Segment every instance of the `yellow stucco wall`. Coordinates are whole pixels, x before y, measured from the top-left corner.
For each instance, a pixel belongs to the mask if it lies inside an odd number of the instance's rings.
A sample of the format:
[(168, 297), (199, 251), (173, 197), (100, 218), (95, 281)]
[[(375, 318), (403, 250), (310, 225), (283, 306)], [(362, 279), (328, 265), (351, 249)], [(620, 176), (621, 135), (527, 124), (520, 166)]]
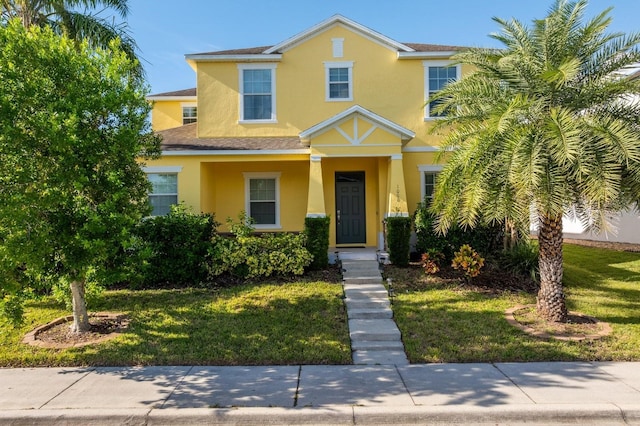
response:
[[(302, 131), (335, 115), (351, 106), (358, 104), (394, 122), (412, 130), (416, 133), (416, 138), (408, 144), (414, 146), (437, 144), (438, 138), (427, 134), (433, 122), (424, 120), (424, 68), (422, 59), (408, 60), (397, 60), (397, 53), (341, 26), (336, 26), (284, 52), (282, 62), (276, 62), (276, 109), (277, 123), (269, 124), (239, 123), (239, 72), (237, 63), (200, 62), (196, 64), (199, 93), (199, 111), (202, 117), (216, 117), (216, 120), (200, 120), (197, 133), (201, 137), (232, 136), (296, 136)], [(346, 62), (353, 61), (353, 101), (326, 101), (324, 62)], [(335, 59), (332, 54), (332, 38), (344, 38), (344, 57)]]
[(182, 126), (182, 101), (154, 101), (151, 117), (152, 119), (152, 127), (154, 131), (159, 131)]
[(437, 153), (404, 153), (403, 156), (405, 183), (407, 194), (407, 206), (410, 214), (414, 213), (418, 204), (421, 200), (422, 193), (420, 172), (418, 167), (423, 165), (430, 166), (437, 165), (436, 161)]
[(268, 173), (280, 173), (280, 228), (270, 228), (265, 230), (290, 231), (299, 231), (303, 228), (307, 205), (307, 191), (309, 176), (309, 158), (304, 156), (291, 157), (283, 161), (283, 156), (273, 156), (273, 161), (265, 162), (263, 157), (245, 156), (222, 157), (218, 156), (167, 156), (146, 165), (159, 166), (182, 166), (182, 170), (178, 174), (178, 200), (188, 205), (196, 212), (206, 212), (215, 213), (217, 220), (222, 223), (220, 230), (229, 231), (225, 221), (229, 216), (235, 220), (240, 212), (246, 209), (245, 198), (245, 178), (243, 173), (259, 172)]

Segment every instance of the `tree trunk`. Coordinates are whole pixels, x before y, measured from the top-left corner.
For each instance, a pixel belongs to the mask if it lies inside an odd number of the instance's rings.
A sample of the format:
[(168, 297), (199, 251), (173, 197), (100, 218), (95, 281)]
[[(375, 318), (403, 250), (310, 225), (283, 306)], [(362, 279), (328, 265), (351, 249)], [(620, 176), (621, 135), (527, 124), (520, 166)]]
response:
[(540, 288), (537, 298), (537, 308), (538, 314), (549, 321), (560, 322), (566, 322), (567, 318), (567, 311), (563, 289), (563, 256), (562, 245), (563, 241), (562, 226), (562, 216), (551, 217), (547, 215), (541, 215), (540, 227), (538, 237), (539, 249)]
[(512, 221), (505, 217), (504, 227), (503, 248), (505, 250), (510, 250), (514, 248), (518, 242), (519, 237), (518, 232)]
[(74, 321), (71, 327), (71, 332), (76, 333), (80, 333), (89, 331), (90, 327), (86, 305), (84, 287), (84, 281), (75, 280), (70, 283), (72, 295), (73, 317)]

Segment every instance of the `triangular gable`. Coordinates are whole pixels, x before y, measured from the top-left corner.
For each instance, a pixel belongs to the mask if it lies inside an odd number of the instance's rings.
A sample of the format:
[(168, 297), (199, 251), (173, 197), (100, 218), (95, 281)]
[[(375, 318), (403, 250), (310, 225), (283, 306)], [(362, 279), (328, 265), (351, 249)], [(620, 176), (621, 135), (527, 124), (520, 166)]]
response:
[(340, 25), (349, 29), (392, 50), (399, 51), (412, 52), (415, 50), (404, 44), (400, 43), (381, 34), (364, 26), (341, 15), (337, 14), (326, 20), (264, 51), (263, 54), (282, 53), (307, 40), (335, 26)]
[[(379, 128), (396, 135), (403, 141), (408, 141), (415, 137), (415, 133), (410, 130), (358, 105), (355, 105), (336, 115), (301, 132), (299, 136), (303, 143), (308, 143), (310, 139), (318, 136), (330, 130), (335, 129), (354, 145), (358, 145), (372, 133)], [(362, 135), (355, 131), (353, 135), (347, 135), (341, 130), (339, 126), (346, 121), (352, 119), (357, 120), (359, 117), (372, 124)]]

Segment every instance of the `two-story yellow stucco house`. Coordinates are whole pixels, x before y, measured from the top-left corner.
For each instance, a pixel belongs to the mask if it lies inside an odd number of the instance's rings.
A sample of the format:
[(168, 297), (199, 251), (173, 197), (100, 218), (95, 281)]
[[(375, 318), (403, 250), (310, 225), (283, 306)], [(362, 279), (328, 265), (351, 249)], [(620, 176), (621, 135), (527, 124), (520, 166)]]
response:
[(398, 42), (342, 16), (336, 15), (274, 46), (185, 55), (187, 61), (196, 73), (197, 88), (153, 95), (152, 125), (163, 137), (163, 157), (147, 164), (146, 169), (154, 188), (150, 196), (156, 215), (167, 211), (170, 204), (183, 201), (196, 211), (214, 212), (219, 220), (237, 216), (242, 209), (255, 219), (257, 229), (263, 231), (302, 231), (305, 217), (331, 216), (330, 246), (384, 247), (383, 220), (390, 215), (410, 215), (423, 198), (432, 196), (434, 177), (442, 167), (435, 162), (439, 139), (427, 133), (435, 120), (429, 98), (449, 81), (459, 78), (464, 67), (453, 65), (450, 59), (459, 47)]

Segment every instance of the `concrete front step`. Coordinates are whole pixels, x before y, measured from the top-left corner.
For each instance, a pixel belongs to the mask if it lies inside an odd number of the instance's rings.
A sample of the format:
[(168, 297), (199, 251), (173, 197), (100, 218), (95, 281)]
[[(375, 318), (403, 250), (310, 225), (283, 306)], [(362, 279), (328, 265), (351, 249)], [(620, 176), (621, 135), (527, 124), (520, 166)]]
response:
[(409, 363), (404, 351), (355, 351), (352, 355), (354, 364), (377, 365), (408, 365)]
[(349, 270), (350, 268), (357, 269), (363, 269), (378, 270), (380, 264), (375, 260), (342, 260), (341, 263), (343, 269)]
[(404, 351), (404, 347), (402, 342), (397, 340), (393, 340), (391, 341), (358, 341), (352, 342), (351, 347), (352, 351), (374, 351), (387, 350)]
[(388, 307), (384, 308), (380, 308), (358, 309), (348, 309), (347, 312), (348, 319), (389, 319), (393, 318), (393, 311)]
[(382, 276), (379, 274), (372, 273), (371, 271), (365, 271), (361, 273), (355, 273), (343, 272), (342, 276), (343, 280), (356, 279), (361, 278), (365, 278), (373, 282), (379, 283), (382, 282)]
[(391, 319), (350, 319), (348, 322), (351, 341), (390, 341), (395, 340), (400, 341), (401, 337), (401, 334), (395, 322)]
[(386, 291), (386, 287), (383, 285), (379, 283), (372, 283), (368, 284), (344, 284), (343, 289), (346, 291), (352, 290), (367, 291)]
[(381, 290), (368, 290), (348, 289), (344, 291), (346, 297), (356, 299), (370, 298), (377, 299), (383, 299), (388, 297), (388, 292), (384, 288)]
[(343, 282), (346, 284), (374, 284), (383, 282), (381, 277), (369, 276), (359, 276), (357, 277), (343, 277)]
[(362, 252), (354, 251), (351, 252), (347, 250), (339, 250), (338, 258), (342, 261), (360, 261), (364, 262), (377, 261), (379, 257), (375, 251)]
[(365, 309), (369, 310), (376, 309), (390, 309), (390, 303), (387, 298), (371, 299), (359, 299), (347, 298), (344, 299), (347, 311), (354, 309)]

